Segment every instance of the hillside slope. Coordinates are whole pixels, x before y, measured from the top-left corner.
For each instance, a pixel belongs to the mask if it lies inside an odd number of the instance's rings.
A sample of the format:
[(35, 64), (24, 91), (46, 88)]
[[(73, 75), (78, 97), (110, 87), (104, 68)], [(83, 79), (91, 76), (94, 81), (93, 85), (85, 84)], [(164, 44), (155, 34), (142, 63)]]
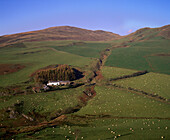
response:
[(127, 38), (131, 41), (138, 41), (142, 40), (157, 39), (170, 39), (170, 25), (168, 25), (158, 28), (148, 28), (148, 27), (137, 30), (137, 31), (126, 36), (124, 37)]
[(112, 33), (113, 32), (108, 32), (100, 30), (92, 31), (93, 30), (88, 30), (75, 27), (67, 26), (60, 26), (56, 27), (53, 27), (41, 30), (29, 32), (15, 34), (2, 36), (0, 38), (0, 47), (11, 44), (13, 44), (21, 42), (26, 42), (39, 41), (43, 41), (60, 40), (74, 40), (93, 41), (105, 41), (117, 39), (121, 36), (120, 35)]
[(170, 25), (168, 25), (158, 28), (146, 28), (140, 29), (135, 32), (123, 37), (122, 39), (112, 41), (113, 45), (121, 47), (119, 48), (113, 49), (111, 54), (108, 58), (105, 64), (107, 66), (111, 66), (130, 69), (139, 70), (146, 70), (154, 72), (166, 74), (170, 74), (170, 58), (169, 60), (170, 52)]

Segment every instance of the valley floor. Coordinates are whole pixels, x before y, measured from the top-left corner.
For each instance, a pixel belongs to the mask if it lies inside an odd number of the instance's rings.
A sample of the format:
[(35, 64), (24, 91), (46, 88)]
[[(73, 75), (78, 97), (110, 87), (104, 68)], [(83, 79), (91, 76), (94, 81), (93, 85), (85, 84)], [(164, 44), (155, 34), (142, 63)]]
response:
[[(23, 62), (32, 62), (34, 58), (36, 61), (31, 64), (27, 63), (27, 68), (17, 72), (24, 76), (17, 80), (16, 73), (0, 76), (4, 79), (0, 82), (4, 88), (1, 89), (5, 95), (5, 85), (9, 84), (25, 88), (34, 84), (33, 81), (27, 83), (23, 83), (29, 79), (28, 75), (24, 75), (28, 70), (30, 74), (39, 68), (56, 62), (61, 63), (73, 64), (85, 71), (85, 78), (80, 80), (85, 84), (75, 88), (71, 88), (47, 92), (43, 92), (34, 94), (26, 92), (21, 94), (14, 94), (1, 96), (0, 101), (0, 111), (2, 112), (0, 115), (0, 135), (2, 139), (41, 139), (76, 140), (80, 139), (95, 140), (117, 139), (130, 140), (170, 139), (170, 135), (169, 131), (170, 127), (170, 93), (170, 76), (165, 74), (149, 72), (138, 75), (135, 74), (141, 70), (130, 69), (110, 66), (113, 53), (117, 45), (113, 45), (105, 44), (103, 49), (101, 44), (98, 48), (94, 48), (95, 58), (90, 58), (92, 54), (81, 53), (79, 56), (77, 50), (76, 51), (77, 46), (67, 49), (61, 47), (62, 43), (57, 46), (49, 46), (53, 49), (46, 47), (40, 49), (41, 45), (45, 43), (39, 44), (28, 44), (27, 53), (31, 51), (31, 56), (25, 56), (25, 49), (9, 51), (9, 48), (6, 49), (3, 56), (0, 56), (6, 58), (0, 62), (11, 62), (16, 61), (11, 58), (16, 57), (21, 63), (20, 54), (24, 55)], [(9, 118), (9, 110), (20, 110), (21, 114), (17, 114), (17, 117)], [(58, 59), (62, 56), (67, 54), (68, 58)], [(92, 43), (88, 45), (86, 44), (90, 49), (94, 44)], [(11, 56), (5, 56), (5, 54), (11, 52)], [(8, 79), (16, 77), (16, 81), (10, 80)], [(53, 60), (50, 55), (54, 56), (56, 60)], [(44, 58), (39, 57), (42, 55), (47, 55)], [(20, 56), (16, 55), (19, 50)], [(64, 46), (69, 44), (71, 42), (67, 42)], [(31, 70), (31, 66), (37, 66), (32, 69)], [(42, 51), (34, 54), (35, 51)], [(80, 50), (86, 48), (79, 48)], [(19, 81), (23, 82), (22, 85)]]

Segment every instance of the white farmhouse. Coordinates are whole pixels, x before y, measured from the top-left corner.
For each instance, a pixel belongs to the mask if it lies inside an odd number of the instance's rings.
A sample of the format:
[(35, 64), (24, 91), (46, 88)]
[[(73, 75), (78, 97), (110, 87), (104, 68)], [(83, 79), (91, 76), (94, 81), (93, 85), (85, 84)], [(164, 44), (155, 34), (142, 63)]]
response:
[(47, 84), (47, 86), (52, 86), (65, 85), (70, 85), (71, 82), (69, 81), (49, 81)]
[(56, 86), (60, 85), (60, 82), (59, 81), (55, 82), (53, 82), (49, 81), (47, 84), (47, 86)]

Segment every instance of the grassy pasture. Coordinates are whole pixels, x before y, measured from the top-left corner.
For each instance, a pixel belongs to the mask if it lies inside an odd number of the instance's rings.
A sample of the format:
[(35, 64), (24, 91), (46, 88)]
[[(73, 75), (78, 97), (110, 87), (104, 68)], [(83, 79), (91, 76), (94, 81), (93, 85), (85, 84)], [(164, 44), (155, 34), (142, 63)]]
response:
[(54, 46), (49, 46), (57, 50), (66, 52), (71, 53), (82, 56), (86, 57), (99, 58), (100, 56), (100, 52), (105, 49), (109, 47), (111, 47), (111, 45), (106, 43), (88, 43), (79, 45), (68, 46), (70, 45), (62, 46), (58, 46), (60, 45)]
[(30, 47), (28, 48), (42, 47), (40, 48), (45, 47), (50, 47), (55, 49), (59, 51), (62, 51), (78, 55), (86, 57), (99, 58), (100, 56), (100, 52), (106, 48), (111, 47), (110, 43), (99, 42), (91, 41), (92, 42), (88, 41), (84, 41), (83, 40), (84, 44), (82, 43), (73, 45), (73, 43), (77, 43), (81, 41), (73, 41), (69, 40), (67, 41), (49, 41), (33, 42), (26, 42), (25, 44)]
[(37, 48), (41, 47), (56, 46), (64, 46), (74, 43), (72, 42), (76, 42), (78, 41), (68, 40), (63, 40), (65, 41), (61, 40), (56, 40), (58, 41), (42, 41), (28, 42), (23, 43), (30, 48)]
[[(133, 88), (142, 90), (149, 93), (155, 93), (159, 95), (160, 96), (164, 97), (168, 99), (170, 99), (170, 93), (169, 95), (170, 87), (170, 77), (169, 75), (156, 73), (150, 72), (150, 73), (140, 76), (136, 77), (119, 80), (117, 81), (113, 81), (113, 83), (115, 83), (118, 85), (125, 87), (131, 87)], [(129, 75), (138, 71), (128, 69), (113, 67), (108, 67), (106, 66), (102, 68), (102, 73), (104, 77), (108, 79), (112, 78), (121, 77), (119, 76)]]
[(128, 48), (117, 48), (111, 51), (113, 52), (111, 54), (108, 58), (105, 64), (107, 66), (119, 67), (124, 68), (138, 70), (151, 70), (151, 69), (143, 56), (146, 55), (147, 51), (145, 54), (141, 54), (143, 53), (137, 48), (130, 47)]
[(115, 78), (126, 75), (130, 75), (138, 71), (134, 70), (126, 69), (123, 68), (113, 67), (104, 66), (101, 71), (102, 71), (102, 75), (106, 78), (108, 79), (113, 78)]
[(72, 54), (65, 52), (55, 50), (55, 51), (51, 49), (42, 47), (43, 48), (31, 47), (27, 44), (26, 48), (14, 48), (10, 47), (6, 48), (2, 48), (0, 54), (0, 63), (3, 64), (21, 64), (26, 66), (25, 68), (17, 72), (5, 75), (1, 75), (0, 78), (0, 84), (1, 86), (5, 86), (9, 85), (16, 84), (23, 82), (29, 79), (29, 75), (39, 69), (46, 66), (54, 64), (66, 64), (75, 66), (80, 67), (85, 67), (85, 65), (89, 65), (94, 60), (89, 58), (80, 56), (78, 55)]
[(102, 139), (100, 140), (109, 139), (115, 139), (117, 138), (123, 140), (135, 140), (136, 138), (139, 140), (143, 140), (143, 139), (147, 140), (154, 139), (161, 139), (162, 136), (165, 139), (169, 139), (170, 135), (168, 132), (169, 130), (170, 122), (166, 120), (143, 119), (139, 120), (127, 119), (95, 119), (97, 120), (90, 121), (89, 125), (85, 126), (85, 127), (73, 125), (67, 125), (55, 127), (47, 128), (37, 132), (30, 137), (23, 134), (18, 135), (15, 139), (26, 139), (24, 140), (33, 139), (46, 139), (50, 140), (57, 139), (63, 140), (68, 139), (72, 140), (76, 138), (76, 131), (78, 134), (78, 140), (84, 139), (91, 140), (95, 140)]
[[(123, 48), (117, 48), (112, 50), (112, 53), (108, 58), (105, 64), (107, 66), (111, 66), (125, 68), (139, 70), (147, 70), (155, 72), (165, 73), (166, 74), (170, 74), (169, 68), (170, 70), (170, 65), (166, 65), (169, 61), (169, 57), (159, 56), (156, 56), (158, 61), (159, 58), (159, 62), (152, 60), (150, 60), (150, 56), (160, 53), (169, 53), (170, 51), (170, 47), (169, 49), (170, 43), (170, 41), (168, 40), (150, 40), (148, 41), (138, 42), (130, 43), (126, 44), (130, 46), (131, 47)], [(153, 66), (154, 68), (154, 69), (152, 68)], [(162, 67), (164, 68), (159, 68)]]
[(21, 101), (24, 101), (24, 113), (28, 114), (28, 112), (32, 112), (34, 110), (40, 114), (49, 113), (56, 112), (54, 111), (60, 110), (67, 109), (65, 108), (76, 106), (79, 101), (78, 97), (81, 95), (82, 95), (83, 89), (82, 87), (78, 87), (78, 88), (71, 89), (59, 90), (51, 92), (40, 93), (27, 95), (22, 95), (14, 96), (8, 100), (4, 102), (0, 102), (0, 110), (4, 108), (6, 108), (13, 105), (14, 104)]
[[(24, 134), (20, 134), (13, 139), (57, 139), (61, 140), (68, 139), (75, 139), (75, 132), (78, 131), (79, 133), (78, 139), (86, 139), (90, 140), (101, 139), (111, 139), (118, 138), (123, 140), (144, 139), (159, 139), (163, 138), (168, 139), (170, 136), (169, 132), (170, 120), (154, 119), (155, 117), (166, 118), (170, 117), (169, 105), (146, 97), (142, 95), (138, 95), (125, 90), (121, 90), (110, 86), (96, 86), (95, 89), (97, 93), (93, 99), (89, 100), (87, 105), (77, 112), (71, 115), (79, 115), (84, 116), (87, 114), (96, 116), (96, 118), (91, 120), (87, 118), (73, 118), (69, 115), (68, 121), (75, 123), (69, 123), (66, 125), (43, 129), (28, 137)], [(17, 47), (14, 48), (10, 47), (0, 49), (0, 64), (6, 63), (11, 64), (22, 64), (26, 66), (25, 68), (17, 72), (0, 76), (0, 86), (4, 86), (21, 83), (29, 79), (29, 75), (38, 69), (53, 64), (66, 64), (80, 67), (85, 71), (87, 64), (89, 68), (99, 56), (101, 51), (110, 46), (108, 43), (87, 42), (85, 44), (69, 46), (76, 41), (44, 41), (42, 42), (27, 42), (25, 48)], [(129, 48), (118, 48), (113, 50), (111, 55), (106, 62), (105, 66), (101, 70), (103, 75), (106, 79), (119, 77), (125, 75), (133, 74), (137, 70), (145, 70), (145, 69), (162, 73), (169, 73), (169, 56), (154, 56), (154, 54), (165, 53), (169, 53), (169, 41), (165, 40), (163, 41), (150, 41), (131, 43)], [(0, 102), (0, 110), (12, 105), (20, 101), (24, 101), (24, 113), (26, 114), (35, 110), (36, 112), (50, 116), (57, 111), (66, 109), (66, 108), (75, 106), (79, 101), (78, 97), (83, 93), (84, 87), (77, 87), (79, 88), (61, 90), (50, 92), (25, 95), (19, 95), (10, 97), (7, 101)], [(161, 96), (169, 99), (170, 83), (169, 75), (153, 73), (152, 72), (141, 76), (117, 81), (113, 82), (124, 87), (130, 87), (142, 90), (151, 93), (156, 93)], [(153, 117), (153, 119), (133, 119), (128, 117)], [(111, 42), (114, 45), (118, 45), (124, 41), (124, 39)], [(111, 115), (107, 118), (97, 118), (101, 115)], [(126, 117), (123, 119), (119, 117)]]
[(141, 95), (137, 95), (123, 90), (106, 87), (102, 86), (103, 87), (96, 86), (95, 89), (97, 93), (95, 97), (89, 101), (87, 106), (83, 107), (79, 112), (75, 113), (76, 114), (80, 115), (89, 114), (95, 115), (102, 114), (108, 114), (113, 116), (133, 117), (169, 117), (170, 112), (169, 109), (170, 105), (159, 102)]
[(152, 65), (152, 67), (153, 71), (157, 70), (155, 71), (159, 73), (170, 74), (170, 56), (148, 56), (147, 58)]
[(127, 79), (115, 81), (113, 82), (124, 87), (130, 87), (138, 89), (145, 91), (149, 93), (155, 93), (159, 95), (160, 96), (164, 97), (168, 99), (170, 99), (170, 77), (169, 75), (154, 73), (150, 72), (152, 73), (150, 73), (140, 76)]

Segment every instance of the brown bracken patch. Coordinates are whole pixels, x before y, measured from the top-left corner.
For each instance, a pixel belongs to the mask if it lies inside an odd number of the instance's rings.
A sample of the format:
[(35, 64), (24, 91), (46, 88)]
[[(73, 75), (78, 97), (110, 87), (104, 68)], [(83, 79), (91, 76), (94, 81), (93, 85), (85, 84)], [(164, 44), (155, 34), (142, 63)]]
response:
[(4, 75), (19, 71), (20, 70), (24, 68), (26, 66), (19, 64), (0, 64), (0, 75)]

